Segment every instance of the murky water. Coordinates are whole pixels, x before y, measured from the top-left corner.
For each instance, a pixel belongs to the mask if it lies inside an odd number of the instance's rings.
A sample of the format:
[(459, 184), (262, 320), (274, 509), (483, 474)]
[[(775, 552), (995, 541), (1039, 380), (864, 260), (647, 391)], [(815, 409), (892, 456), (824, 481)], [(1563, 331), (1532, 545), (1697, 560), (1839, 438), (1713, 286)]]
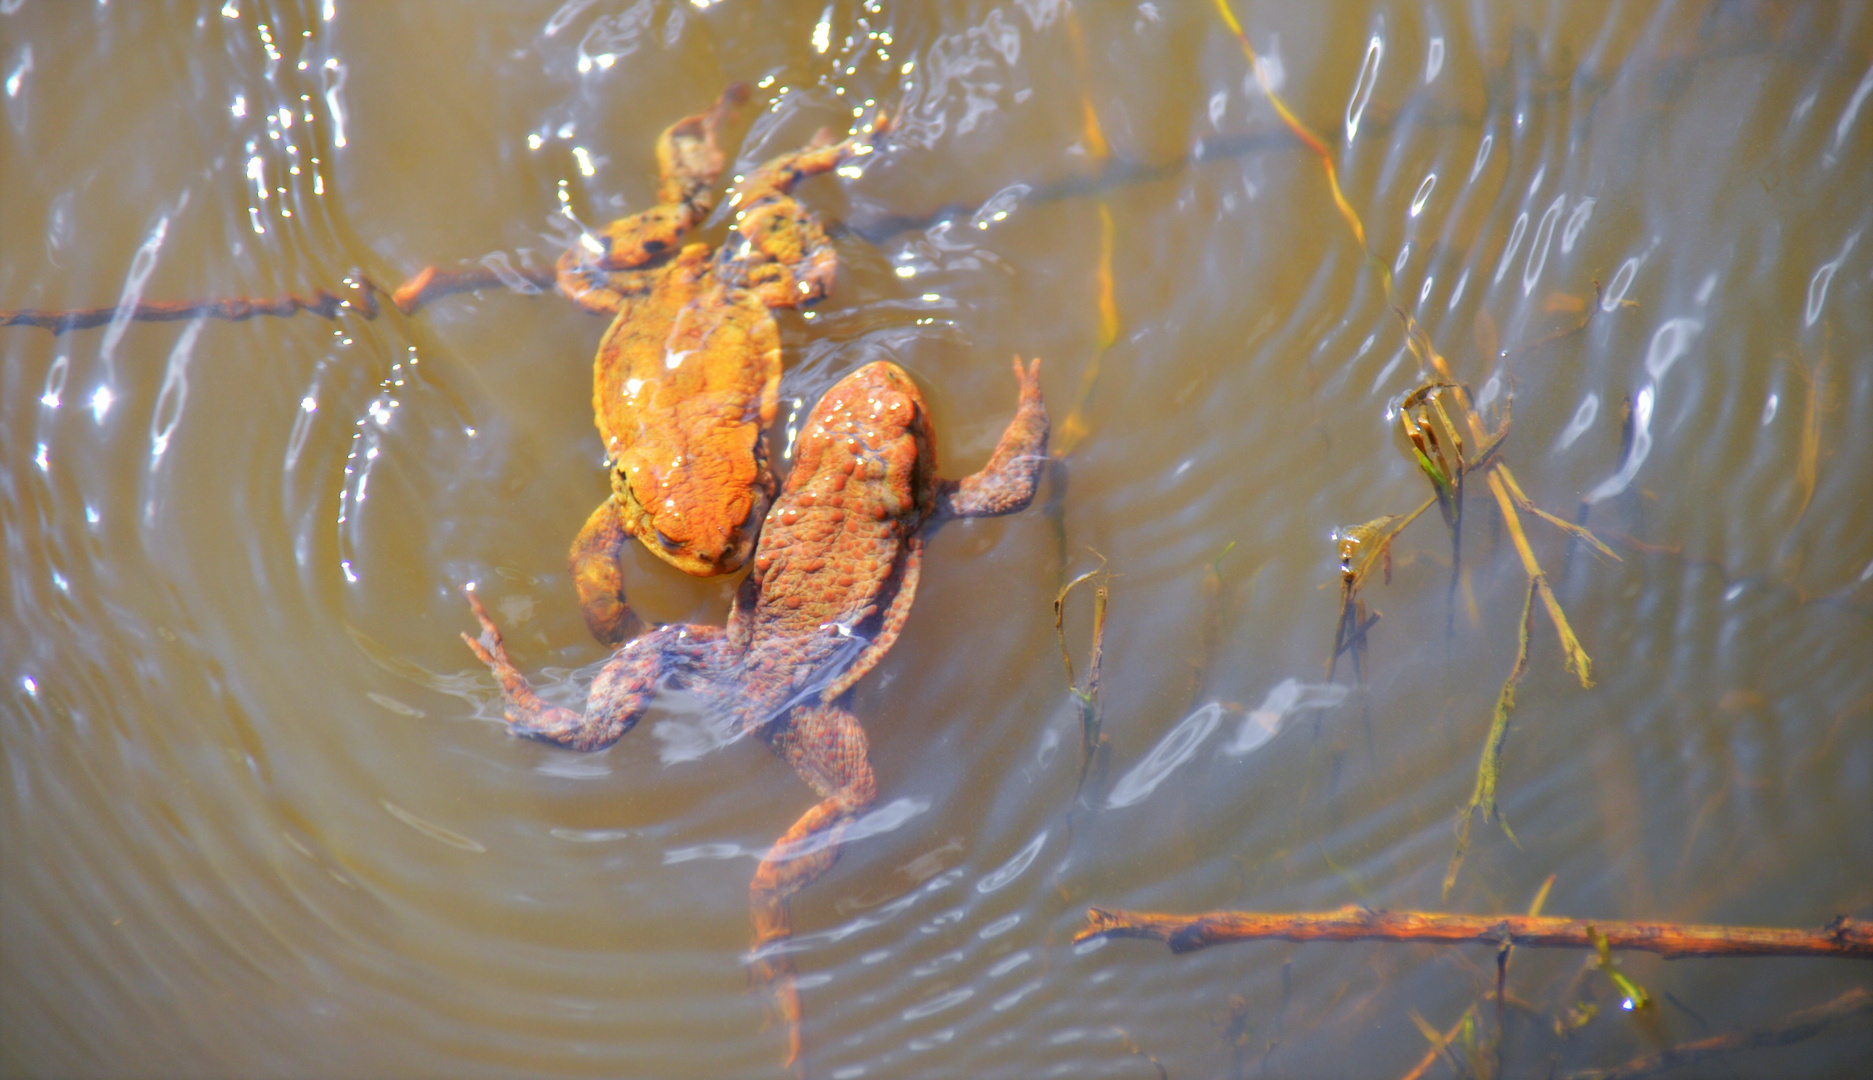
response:
[[(229, 4), (0, 4), (0, 309), (337, 290), (360, 273), (388, 286), (428, 264), (542, 267), (589, 225), (651, 200), (655, 133), (741, 79), (761, 86), (729, 135), (737, 172), (882, 102), (904, 125), (859, 176), (813, 180), (802, 198), (841, 228), (838, 288), (810, 319), (787, 315), (783, 416), (868, 359), (896, 358), (932, 401), (946, 474), (977, 468), (1014, 407), (1010, 354), (1039, 355), (1057, 433), (1099, 364), (1049, 505), (937, 534), (908, 630), (851, 703), (871, 734), (879, 807), (833, 871), (794, 903), (812, 1075), (1303, 1076), (1404, 1074), (1426, 1050), (1412, 1013), (1443, 1030), (1495, 981), (1488, 951), (1385, 944), (1246, 944), (1178, 958), (1146, 941), (1073, 947), (1086, 907), (1524, 911), (1550, 874), (1549, 914), (1804, 926), (1873, 907), (1873, 99), (1873, 19), (1863, 5), (1575, 5), (1513, 12), (1387, 4), (1237, 11), (1280, 96), (1328, 140), (1347, 197), (1403, 303), (1495, 417), (1514, 392), (1508, 459), (1534, 502), (1598, 530), (1624, 558), (1607, 564), (1529, 516), (1529, 539), (1595, 668), (1591, 691), (1568, 673), (1542, 613), (1503, 757), (1501, 805), (1519, 844), (1481, 820), (1449, 900), (1440, 891), (1528, 584), (1491, 500), (1471, 492), (1451, 637), (1449, 533), (1431, 512), (1398, 540), (1358, 692), (1322, 690), (1336, 615), (1335, 528), (1409, 510), (1428, 494), (1386, 409), (1422, 378), (1379, 279), (1337, 212), (1318, 159), (1288, 133), (1210, 4), (804, 5), (662, 2)], [(508, 738), (493, 683), (459, 641), (474, 580), (549, 693), (576, 700), (599, 660), (562, 569), (567, 544), (605, 488), (590, 410), (590, 358), (604, 324), (555, 297), (486, 289), (403, 314), (0, 330), (4, 800), (0, 1067), (31, 1076), (771, 1076), (784, 1040), (744, 972), (753, 861), (812, 800), (793, 773), (750, 740), (698, 755), (675, 710), (590, 757)], [(1822, 1002), (1869, 977), (1848, 960), (1621, 960), (1660, 1003), (1635, 1022), (1578, 954), (1521, 952), (1509, 979), (1537, 1017), (1511, 1029), (1513, 1075), (1599, 1066)], [(1081, 730), (1053, 634), (1055, 589), (1102, 559), (1112, 576), (1102, 689), (1109, 757), (1076, 800)], [(733, 585), (688, 579), (632, 548), (631, 594), (657, 620), (720, 620)], [(1730, 1066), (1785, 1075), (1847, 1075), (1873, 1051), (1865, 1020)], [(1076, 592), (1065, 615), (1083, 677), (1091, 598)], [(1101, 259), (1109, 259), (1114, 339), (1102, 353)], [(1551, 1022), (1585, 999), (1602, 1012), (1562, 1037)]]

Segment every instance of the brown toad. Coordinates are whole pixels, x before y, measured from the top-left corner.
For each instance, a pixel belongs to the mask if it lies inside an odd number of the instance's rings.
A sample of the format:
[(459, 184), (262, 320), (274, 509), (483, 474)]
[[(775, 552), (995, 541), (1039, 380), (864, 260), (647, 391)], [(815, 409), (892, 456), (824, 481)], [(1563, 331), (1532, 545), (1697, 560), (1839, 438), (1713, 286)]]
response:
[(684, 686), (742, 733), (755, 735), (788, 761), (821, 798), (784, 833), (760, 863), (751, 885), (757, 975), (772, 981), (789, 1031), (789, 1063), (799, 1054), (800, 1004), (784, 942), (791, 932), (788, 898), (831, 868), (847, 828), (876, 797), (865, 732), (839, 700), (891, 648), (905, 621), (919, 580), (925, 528), (949, 517), (1001, 516), (1031, 502), (1046, 455), (1048, 422), (1038, 385), (1038, 360), (1026, 369), (1016, 361), (1020, 403), (986, 467), (961, 481), (937, 480), (929, 417), (918, 389), (903, 371), (889, 362), (874, 362), (846, 377), (820, 400), (799, 436), (793, 469), (765, 522), (750, 572), (737, 597), (725, 627), (667, 624), (626, 643), (607, 661), (593, 683), (582, 713), (540, 700), (506, 655), (499, 632), (472, 592), (468, 593), (483, 634), (463, 639), (495, 673), (504, 691), (509, 731), (585, 751), (606, 748), (634, 726), (663, 682)]

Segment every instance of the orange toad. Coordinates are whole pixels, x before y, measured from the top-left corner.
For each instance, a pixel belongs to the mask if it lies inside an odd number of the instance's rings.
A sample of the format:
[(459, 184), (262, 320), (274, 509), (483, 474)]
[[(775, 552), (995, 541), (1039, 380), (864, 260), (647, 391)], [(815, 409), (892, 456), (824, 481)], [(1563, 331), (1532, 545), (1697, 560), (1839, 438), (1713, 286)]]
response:
[[(559, 259), (558, 290), (587, 310), (614, 315), (594, 362), (594, 411), (610, 464), (612, 494), (587, 520), (571, 548), (570, 565), (587, 623), (599, 640), (615, 645), (631, 632), (617, 556), (627, 537), (636, 537), (664, 560), (693, 575), (732, 573), (745, 564), (774, 491), (764, 435), (775, 417), (781, 362), (779, 334), (770, 309), (806, 305), (826, 295), (836, 269), (836, 254), (822, 227), (790, 195), (796, 184), (874, 149), (857, 135), (835, 144), (824, 130), (807, 147), (772, 159), (733, 185), (728, 204), (735, 210), (727, 237), (714, 252), (699, 242), (678, 247), (682, 236), (709, 216), (725, 159), (715, 140), (719, 124), (748, 91), (737, 84), (708, 110), (668, 127), (656, 143), (661, 180), (657, 206), (613, 222)], [(888, 127), (881, 115), (871, 124), (874, 136)]]

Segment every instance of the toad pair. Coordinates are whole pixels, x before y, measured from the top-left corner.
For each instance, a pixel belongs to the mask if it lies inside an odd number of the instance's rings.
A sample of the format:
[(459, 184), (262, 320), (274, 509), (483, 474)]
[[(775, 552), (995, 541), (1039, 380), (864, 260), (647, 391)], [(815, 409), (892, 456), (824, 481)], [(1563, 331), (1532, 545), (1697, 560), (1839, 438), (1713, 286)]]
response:
[[(798, 1056), (800, 1007), (783, 941), (791, 932), (787, 899), (832, 866), (845, 831), (876, 795), (864, 731), (839, 699), (888, 652), (904, 624), (919, 581), (925, 530), (947, 518), (1010, 514), (1031, 502), (1045, 458), (1049, 424), (1038, 387), (1038, 364), (1014, 364), (1020, 403), (986, 467), (961, 481), (937, 479), (929, 414), (915, 384), (891, 362), (874, 362), (847, 376), (823, 396), (799, 432), (792, 470), (773, 505), (764, 434), (775, 414), (780, 363), (778, 333), (769, 309), (804, 304), (825, 295), (837, 262), (824, 230), (790, 195), (797, 182), (871, 150), (854, 137), (835, 144), (824, 133), (805, 149), (777, 157), (734, 185), (734, 223), (718, 250), (677, 241), (708, 215), (724, 160), (714, 138), (726, 110), (746, 92), (733, 87), (710, 110), (674, 124), (659, 138), (660, 204), (605, 228), (593, 252), (569, 251), (559, 264), (559, 289), (584, 308), (616, 314), (596, 354), (594, 406), (611, 465), (613, 495), (593, 513), (572, 547), (571, 568), (588, 625), (602, 642), (622, 645), (598, 672), (581, 713), (540, 700), (505, 653), (499, 631), (471, 592), (481, 638), (463, 637), (502, 685), (510, 731), (587, 752), (609, 746), (636, 724), (661, 684), (681, 685), (790, 763), (820, 798), (767, 852), (751, 883), (756, 973), (773, 984), (788, 1031), (790, 1062)], [(702, 576), (734, 571), (754, 555), (725, 627), (665, 624), (625, 642), (634, 623), (621, 587), (618, 552), (631, 535), (680, 569)]]

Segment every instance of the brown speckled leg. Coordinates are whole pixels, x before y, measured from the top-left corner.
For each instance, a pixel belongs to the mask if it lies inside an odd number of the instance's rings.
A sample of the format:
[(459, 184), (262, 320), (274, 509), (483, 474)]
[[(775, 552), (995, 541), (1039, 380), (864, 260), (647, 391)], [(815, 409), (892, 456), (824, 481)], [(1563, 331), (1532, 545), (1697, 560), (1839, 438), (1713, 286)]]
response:
[(665, 673), (700, 667), (723, 636), (720, 628), (669, 624), (625, 645), (606, 663), (590, 689), (583, 714), (549, 704), (539, 697), (507, 656), (501, 634), (473, 591), (466, 593), (483, 630), (479, 640), (464, 633), (461, 638), (495, 674), (508, 704), (505, 713), (511, 734), (539, 739), (581, 751), (594, 751), (611, 745), (637, 724)]
[(788, 898), (825, 873), (837, 859), (845, 828), (875, 800), (876, 786), (868, 760), (866, 735), (854, 717), (840, 708), (818, 705), (796, 708), (787, 719), (761, 727), (760, 735), (777, 754), (789, 761), (822, 798), (779, 838), (757, 868), (751, 887), (751, 905), (755, 927), (754, 966), (756, 978), (771, 984), (788, 1033), (787, 1066), (799, 1058), (801, 1009), (791, 960), (782, 950), (791, 930)]
[(619, 558), (628, 537), (614, 496), (609, 498), (592, 513), (574, 541), (569, 554), (569, 565), (586, 623), (596, 639), (607, 645), (618, 645), (642, 627), (626, 602)]
[(905, 624), (918, 586), (924, 549), (923, 537), (914, 535), (907, 541), (901, 569), (897, 576), (898, 585), (876, 635), (850, 667), (821, 693), (821, 701), (831, 702), (837, 699), (874, 668), (895, 643)]
[(978, 472), (959, 481), (940, 481), (936, 513), (941, 517), (980, 517), (1005, 515), (1025, 508), (1034, 497), (1041, 471), (1046, 463), (1049, 422), (1038, 384), (1039, 358), (1025, 369), (1017, 356), (1013, 367), (1021, 389), (1018, 409), (1002, 435), (989, 462)]

